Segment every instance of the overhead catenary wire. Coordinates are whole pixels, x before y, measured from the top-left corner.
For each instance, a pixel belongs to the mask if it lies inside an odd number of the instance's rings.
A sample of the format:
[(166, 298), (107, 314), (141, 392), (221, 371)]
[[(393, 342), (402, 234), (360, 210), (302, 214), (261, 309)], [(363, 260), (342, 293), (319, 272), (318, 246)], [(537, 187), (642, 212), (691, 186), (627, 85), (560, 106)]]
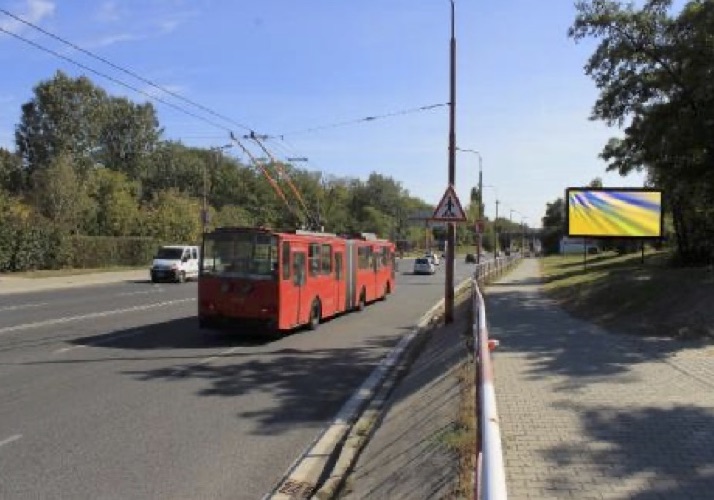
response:
[(300, 216), (289, 202), (283, 191), (267, 170), (243, 144), (238, 140), (232, 131), (230, 135), (231, 140), (236, 143), (239, 147), (248, 157), (251, 161), (264, 175), (276, 193), (290, 211), (300, 220)]
[(292, 181), (289, 174), (285, 170), (280, 163), (270, 152), (266, 146), (262, 143), (260, 139), (255, 133), (251, 133), (249, 137), (256, 142), (261, 149), (269, 158), (272, 164), (278, 171), (279, 178), (281, 177), (285, 179), (301, 206), (309, 223), (313, 225), (316, 221), (311, 212), (308, 208), (299, 190)]
[(295, 135), (342, 127), (361, 123), (374, 121), (391, 117), (399, 116), (431, 110), (449, 105), (449, 103), (438, 103), (399, 111), (364, 117), (356, 119), (318, 126), (314, 126), (309, 128), (295, 130), (279, 134), (274, 137), (282, 138), (289, 136)]
[[(135, 78), (146, 84), (197, 108), (215, 117), (223, 120), (246, 130), (251, 130), (251, 128), (217, 112), (205, 106), (157, 84), (135, 72), (118, 65), (111, 61), (57, 35), (0, 7), (0, 12), (54, 39), (94, 59), (102, 62), (117, 70)], [(14, 36), (15, 34), (3, 29), (1, 30)], [(144, 91), (140, 93), (147, 95)]]
[(122, 81), (112, 76), (92, 68), (58, 52), (10, 31), (0, 26), (0, 31), (24, 42), (38, 49), (51, 54), (94, 74), (113, 82), (123, 87), (138, 93), (172, 108), (180, 112), (204, 122), (210, 125), (225, 131), (230, 132), (230, 128), (179, 106), (164, 99), (158, 97)]

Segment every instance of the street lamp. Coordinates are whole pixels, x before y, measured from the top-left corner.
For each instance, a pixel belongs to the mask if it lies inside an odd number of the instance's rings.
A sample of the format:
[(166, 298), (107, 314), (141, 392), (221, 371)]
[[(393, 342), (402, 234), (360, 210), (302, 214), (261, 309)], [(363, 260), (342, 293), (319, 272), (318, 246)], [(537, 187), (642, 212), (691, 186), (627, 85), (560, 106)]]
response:
[(499, 247), (497, 226), (498, 214), (498, 209), (500, 202), (498, 198), (498, 190), (496, 186), (490, 185), (483, 185), (483, 188), (490, 188), (494, 190), (496, 198), (495, 205), (496, 209), (495, 212), (495, 216), (493, 225), (494, 243), (494, 252), (495, 256), (498, 256), (498, 251)]
[[(207, 166), (205, 161), (203, 164), (203, 184), (202, 207), (201, 219), (202, 223), (202, 233), (205, 235), (209, 217), (208, 212), (207, 190), (208, 192), (207, 171)], [(216, 146), (209, 148), (215, 155), (215, 167), (218, 168), (218, 157), (223, 150), (233, 147), (232, 143), (221, 146)]]
[[(450, 0), (450, 19), (451, 23), (450, 52), (450, 77), (449, 81), (450, 93), (449, 106), (448, 175), (449, 187), (453, 189), (455, 184), (455, 151), (456, 147), (455, 134), (456, 83), (456, 49), (455, 26), (455, 5), (454, 0)], [(447, 244), (444, 308), (444, 322), (448, 324), (453, 323), (454, 317), (454, 265), (456, 234), (454, 223), (447, 223)]]
[[(474, 154), (478, 156), (479, 164), (479, 175), (478, 182), (479, 180), (478, 196), (478, 215), (479, 219), (483, 219), (484, 214), (481, 211), (483, 196), (482, 192), (483, 186), (482, 182), (483, 178), (482, 173), (482, 157), (479, 151), (474, 150), (470, 149), (464, 149), (456, 147), (455, 149), (460, 152), (465, 152)], [(482, 235), (480, 230), (480, 226), (478, 224), (476, 228), (479, 228), (477, 242), (477, 264), (480, 264), (481, 260)]]

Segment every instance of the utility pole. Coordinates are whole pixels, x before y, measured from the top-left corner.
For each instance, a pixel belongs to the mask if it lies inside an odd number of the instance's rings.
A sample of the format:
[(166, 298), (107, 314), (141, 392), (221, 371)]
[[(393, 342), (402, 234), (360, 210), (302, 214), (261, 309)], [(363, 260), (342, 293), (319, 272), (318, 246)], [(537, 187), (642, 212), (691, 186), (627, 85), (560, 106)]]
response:
[[(453, 187), (455, 183), (455, 117), (456, 95), (456, 50), (455, 27), (455, 9), (454, 0), (451, 0), (451, 29), (450, 52), (450, 108), (449, 131), (449, 144), (448, 175), (449, 185)], [(452, 221), (446, 224), (448, 229), (447, 238), (446, 272), (445, 289), (445, 314), (444, 319), (446, 324), (453, 323), (454, 317), (454, 262), (456, 237), (455, 226)]]
[(499, 255), (500, 239), (500, 233), (498, 225), (498, 209), (500, 202), (497, 198), (496, 200), (496, 210), (494, 224), (494, 229), (495, 241), (494, 245), (495, 251), (495, 255), (498, 256)]
[[(483, 182), (482, 167), (481, 156), (479, 153), (479, 189), (478, 206), (479, 220), (484, 221), (483, 198)], [(483, 240), (482, 232), (483, 231), (479, 230), (478, 237), (477, 260), (477, 265), (481, 263), (482, 246)]]

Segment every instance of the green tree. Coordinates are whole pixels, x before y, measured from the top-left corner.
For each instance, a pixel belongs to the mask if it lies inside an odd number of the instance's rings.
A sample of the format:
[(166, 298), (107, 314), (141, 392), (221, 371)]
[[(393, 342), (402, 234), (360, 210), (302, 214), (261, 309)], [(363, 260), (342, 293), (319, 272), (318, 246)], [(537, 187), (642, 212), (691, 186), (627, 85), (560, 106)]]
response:
[(568, 34), (574, 39), (595, 38), (601, 41), (585, 67), (586, 74), (592, 77), (601, 93), (593, 108), (592, 118), (624, 127), (624, 137), (611, 139), (603, 149), (602, 157), (609, 162), (608, 169), (624, 174), (647, 169), (649, 182), (664, 189), (673, 217), (679, 254), (686, 263), (705, 262), (714, 257), (714, 161), (714, 81), (711, 77), (714, 67), (714, 2), (697, 0), (687, 2), (679, 13), (673, 14), (672, 0), (648, 0), (639, 8), (632, 4), (624, 5), (612, 0), (577, 1), (577, 17)]
[(33, 190), (32, 197), (35, 206), (42, 215), (57, 225), (68, 230), (76, 231), (80, 226), (82, 215), (89, 202), (85, 188), (78, 176), (73, 163), (73, 156), (68, 153), (60, 153), (50, 162), (48, 167), (34, 173), (32, 179)]
[(92, 172), (89, 184), (89, 193), (94, 203), (94, 215), (91, 225), (90, 234), (105, 236), (124, 236), (141, 235), (140, 218), (137, 196), (138, 187), (137, 182), (128, 180), (124, 174), (104, 168), (98, 168)]
[(33, 89), (34, 97), (28, 102), (22, 105), (21, 123), (16, 127), (15, 137), (17, 149), (31, 173), (48, 166), (60, 154), (69, 154), (77, 163), (74, 168), (90, 168), (94, 162), (93, 156), (99, 145), (99, 136), (104, 127), (108, 97), (104, 90), (96, 86), (86, 77), (71, 78), (59, 70), (52, 79), (39, 84)]
[(554, 254), (559, 252), (559, 246), (561, 238), (565, 235), (565, 203), (563, 198), (559, 198), (551, 203), (547, 203), (545, 215), (542, 219), (542, 240), (543, 250), (545, 254)]
[(201, 203), (196, 199), (190, 198), (175, 190), (171, 189), (158, 192), (152, 201), (144, 207), (146, 226), (148, 235), (163, 241), (178, 243), (191, 243), (200, 241), (201, 229), (200, 215)]

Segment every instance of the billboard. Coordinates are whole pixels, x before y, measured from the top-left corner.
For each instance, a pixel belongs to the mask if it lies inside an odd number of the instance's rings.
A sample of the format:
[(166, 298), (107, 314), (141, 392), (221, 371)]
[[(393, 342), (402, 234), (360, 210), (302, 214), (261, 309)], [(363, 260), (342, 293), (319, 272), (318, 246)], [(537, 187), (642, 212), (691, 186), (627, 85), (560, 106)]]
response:
[(573, 237), (657, 238), (662, 237), (663, 227), (662, 190), (639, 188), (567, 188), (566, 193), (566, 219), (567, 235)]

